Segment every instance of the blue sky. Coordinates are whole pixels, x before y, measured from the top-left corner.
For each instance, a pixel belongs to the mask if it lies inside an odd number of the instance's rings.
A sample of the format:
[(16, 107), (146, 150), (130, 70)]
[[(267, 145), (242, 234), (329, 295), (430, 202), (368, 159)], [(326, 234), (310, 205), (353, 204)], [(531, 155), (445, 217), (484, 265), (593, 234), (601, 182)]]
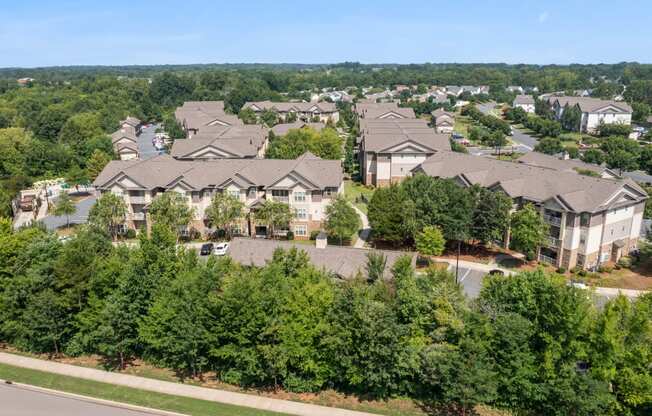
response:
[(536, 63), (612, 63), (624, 61), (652, 62), (652, 2), (648, 0), (593, 1), (573, 0), (476, 0), (419, 1), (393, 0), (261, 1), (257, 0), (227, 1), (190, 0), (170, 1), (107, 0), (103, 1), (36, 0), (6, 1), (0, 7), (0, 67), (70, 65), (178, 64), (240, 62), (279, 62), (324, 63), (351, 61), (368, 63), (477, 62)]

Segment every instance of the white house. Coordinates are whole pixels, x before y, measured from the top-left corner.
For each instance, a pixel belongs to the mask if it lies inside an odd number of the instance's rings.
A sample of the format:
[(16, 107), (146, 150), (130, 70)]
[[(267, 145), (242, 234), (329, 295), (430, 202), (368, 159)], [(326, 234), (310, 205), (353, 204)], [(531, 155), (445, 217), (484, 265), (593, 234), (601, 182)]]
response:
[(560, 119), (566, 108), (576, 107), (580, 109), (581, 113), (581, 122), (580, 126), (582, 132), (595, 132), (598, 128), (600, 124), (619, 124), (630, 125), (632, 117), (632, 107), (626, 102), (585, 97), (563, 96), (551, 96), (548, 101), (557, 119)]
[(521, 108), (528, 113), (535, 113), (535, 101), (533, 97), (528, 95), (517, 95), (513, 101), (512, 107), (517, 108)]

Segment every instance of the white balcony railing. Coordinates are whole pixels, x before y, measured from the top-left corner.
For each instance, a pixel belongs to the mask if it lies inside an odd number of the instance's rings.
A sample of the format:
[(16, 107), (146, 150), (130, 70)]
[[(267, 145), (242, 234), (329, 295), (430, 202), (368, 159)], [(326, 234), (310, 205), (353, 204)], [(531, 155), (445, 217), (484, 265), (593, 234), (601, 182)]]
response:
[(561, 242), (561, 240), (552, 236), (548, 236), (546, 240), (546, 244), (550, 247), (559, 247)]
[(554, 216), (546, 214), (544, 214), (543, 217), (546, 222), (553, 225), (559, 226), (561, 223), (561, 218), (559, 217)]
[(557, 260), (551, 257), (541, 254), (539, 256), (539, 261), (554, 265), (557, 263)]
[(143, 212), (137, 212), (132, 214), (132, 219), (138, 221), (146, 220), (145, 219), (145, 213)]

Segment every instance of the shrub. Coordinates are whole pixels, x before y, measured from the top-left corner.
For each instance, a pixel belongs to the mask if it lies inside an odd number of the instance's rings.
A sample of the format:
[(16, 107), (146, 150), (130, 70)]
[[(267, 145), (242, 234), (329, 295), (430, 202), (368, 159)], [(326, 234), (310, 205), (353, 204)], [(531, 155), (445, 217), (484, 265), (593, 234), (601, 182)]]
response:
[(125, 238), (129, 239), (133, 239), (136, 238), (136, 230), (134, 229), (129, 228), (125, 233)]
[(606, 265), (600, 265), (597, 270), (598, 270), (599, 273), (610, 273), (613, 271), (614, 267), (610, 265)]
[(294, 240), (294, 232), (292, 231), (288, 231), (286, 235), (287, 240)]
[(311, 230), (310, 236), (310, 240), (316, 240), (316, 239), (320, 233), (320, 231), (316, 230), (312, 231)]
[(584, 270), (579, 266), (575, 266), (569, 271), (574, 274), (579, 274), (580, 272)]
[(617, 265), (623, 268), (627, 268), (631, 267), (632, 263), (632, 259), (630, 257), (626, 256), (619, 258)]
[(564, 267), (560, 267), (555, 271), (559, 274), (563, 274), (566, 273), (566, 269)]

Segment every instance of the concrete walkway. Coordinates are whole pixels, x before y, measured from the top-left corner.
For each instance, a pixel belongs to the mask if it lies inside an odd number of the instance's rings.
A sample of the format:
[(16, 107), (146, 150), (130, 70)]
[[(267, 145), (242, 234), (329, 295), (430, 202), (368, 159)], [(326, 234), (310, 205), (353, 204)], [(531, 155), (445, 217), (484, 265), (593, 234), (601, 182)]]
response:
[(101, 382), (172, 395), (187, 397), (280, 413), (305, 416), (371, 416), (375, 414), (296, 402), (207, 388), (193, 386), (179, 383), (169, 382), (135, 376), (110, 372), (21, 356), (0, 352), (0, 363), (25, 368)]
[(358, 238), (354, 244), (354, 248), (365, 248), (369, 238), (371, 231), (367, 215), (354, 205), (351, 205), (357, 213), (360, 218), (362, 225), (362, 229), (358, 234)]

